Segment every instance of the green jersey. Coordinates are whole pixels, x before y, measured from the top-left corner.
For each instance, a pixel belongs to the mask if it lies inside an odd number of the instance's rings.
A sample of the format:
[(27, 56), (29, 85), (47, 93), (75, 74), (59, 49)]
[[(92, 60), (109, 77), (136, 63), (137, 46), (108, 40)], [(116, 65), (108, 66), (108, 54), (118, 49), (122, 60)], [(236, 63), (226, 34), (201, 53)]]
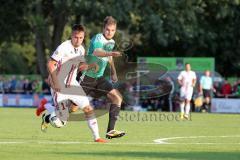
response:
[(111, 52), (113, 50), (115, 43), (115, 42), (113, 39), (109, 40), (106, 39), (102, 33), (96, 35), (91, 39), (90, 43), (90, 46), (88, 51), (88, 55), (86, 56), (86, 60), (88, 64), (92, 63), (96, 63), (99, 67), (99, 69), (97, 73), (93, 70), (89, 70), (85, 72), (85, 75), (90, 76), (88, 77), (97, 78), (103, 76), (103, 75), (108, 63), (108, 57), (98, 57), (94, 55), (93, 54), (94, 50), (98, 48), (103, 50), (107, 52)]

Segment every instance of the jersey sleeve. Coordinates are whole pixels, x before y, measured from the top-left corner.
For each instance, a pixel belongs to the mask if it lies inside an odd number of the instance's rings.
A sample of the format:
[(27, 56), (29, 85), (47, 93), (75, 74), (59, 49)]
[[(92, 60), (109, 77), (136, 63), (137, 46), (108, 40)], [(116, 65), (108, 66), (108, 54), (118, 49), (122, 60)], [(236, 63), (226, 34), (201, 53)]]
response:
[(203, 75), (200, 79), (200, 84), (203, 85)]
[(193, 79), (197, 79), (196, 73), (194, 71), (193, 74)]
[(182, 80), (183, 78), (183, 72), (180, 72), (180, 73), (177, 78), (178, 80)]
[(62, 59), (64, 53), (64, 49), (62, 45), (60, 45), (53, 53), (51, 57), (53, 59), (58, 62), (59, 61)]
[(96, 35), (92, 40), (91, 39), (90, 46), (88, 54), (90, 55), (93, 54), (94, 50), (98, 48), (99, 48), (103, 49), (103, 45), (104, 46), (102, 38), (100, 34)]

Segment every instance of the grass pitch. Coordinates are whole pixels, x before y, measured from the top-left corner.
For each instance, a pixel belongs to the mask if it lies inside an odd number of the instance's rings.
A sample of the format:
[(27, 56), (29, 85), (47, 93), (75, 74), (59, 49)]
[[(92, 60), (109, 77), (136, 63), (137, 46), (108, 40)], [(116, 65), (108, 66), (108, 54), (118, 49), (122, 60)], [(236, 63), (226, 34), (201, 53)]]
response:
[[(40, 118), (35, 116), (35, 109), (0, 108), (0, 159), (4, 160), (8, 160), (12, 159), (17, 160), (41, 160), (45, 159), (50, 160), (54, 159), (65, 160), (77, 159), (98, 160), (136, 160), (141, 159), (156, 160), (227, 160), (240, 160), (240, 115), (236, 114), (209, 114), (193, 113), (190, 121), (179, 121), (177, 113), (145, 112), (122, 112), (117, 123), (117, 129), (125, 130), (127, 134), (125, 137), (109, 140), (107, 144), (98, 144), (93, 142), (90, 131), (85, 121), (69, 122), (66, 127), (59, 129), (49, 127), (47, 133), (40, 132)], [(103, 138), (104, 136), (108, 120), (108, 114), (98, 118), (100, 133)]]

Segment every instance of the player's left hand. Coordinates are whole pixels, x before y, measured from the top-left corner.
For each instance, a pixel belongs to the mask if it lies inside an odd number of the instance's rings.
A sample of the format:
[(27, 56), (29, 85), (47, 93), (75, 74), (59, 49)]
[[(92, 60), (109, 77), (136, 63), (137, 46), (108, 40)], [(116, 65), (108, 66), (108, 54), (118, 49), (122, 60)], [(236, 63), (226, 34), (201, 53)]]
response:
[(90, 65), (89, 63), (88, 69), (94, 69), (95, 73), (98, 72), (99, 68), (99, 66), (95, 63), (91, 63)]
[(78, 69), (80, 70), (78, 71), (83, 71), (88, 69), (88, 65), (86, 63), (82, 63), (82, 65), (81, 63)]

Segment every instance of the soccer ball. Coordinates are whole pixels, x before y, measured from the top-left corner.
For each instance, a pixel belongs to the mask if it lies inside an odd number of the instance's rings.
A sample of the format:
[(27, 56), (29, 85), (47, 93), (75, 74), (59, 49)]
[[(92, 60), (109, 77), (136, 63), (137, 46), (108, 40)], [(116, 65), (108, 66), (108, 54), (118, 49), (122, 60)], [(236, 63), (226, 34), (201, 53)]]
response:
[(54, 115), (55, 116), (50, 116), (50, 123), (53, 127), (58, 128), (64, 127), (66, 125), (67, 121), (63, 121), (58, 118), (58, 117)]

